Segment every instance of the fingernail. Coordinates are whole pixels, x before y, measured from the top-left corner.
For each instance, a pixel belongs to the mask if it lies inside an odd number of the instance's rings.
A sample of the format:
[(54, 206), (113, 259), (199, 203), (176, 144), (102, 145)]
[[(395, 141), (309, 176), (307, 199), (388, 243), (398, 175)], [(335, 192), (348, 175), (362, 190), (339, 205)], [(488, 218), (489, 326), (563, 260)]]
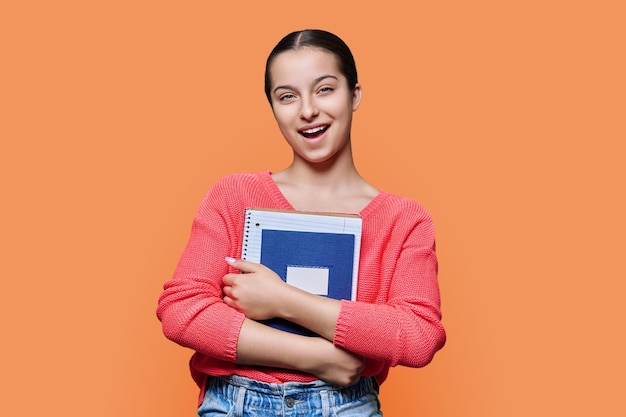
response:
[(231, 264), (235, 262), (235, 259), (230, 257), (225, 257), (225, 261), (230, 264)]

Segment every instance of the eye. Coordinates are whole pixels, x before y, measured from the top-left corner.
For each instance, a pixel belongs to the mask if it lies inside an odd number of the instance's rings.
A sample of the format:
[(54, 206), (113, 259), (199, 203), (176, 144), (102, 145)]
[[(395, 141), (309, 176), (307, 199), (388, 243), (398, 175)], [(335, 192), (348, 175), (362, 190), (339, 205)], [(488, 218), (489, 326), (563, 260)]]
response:
[(333, 89), (335, 88), (328, 86), (322, 86), (318, 91), (319, 94), (327, 94), (335, 90)]
[(296, 97), (294, 94), (290, 93), (286, 93), (279, 96), (279, 101), (284, 102), (286, 102), (294, 100)]

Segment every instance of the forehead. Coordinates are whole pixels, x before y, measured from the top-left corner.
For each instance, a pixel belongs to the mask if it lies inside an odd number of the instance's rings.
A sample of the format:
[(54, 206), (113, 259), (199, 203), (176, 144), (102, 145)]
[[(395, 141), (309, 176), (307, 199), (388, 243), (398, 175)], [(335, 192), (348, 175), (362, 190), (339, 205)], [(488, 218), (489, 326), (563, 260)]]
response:
[(338, 59), (334, 54), (322, 48), (314, 48), (307, 47), (294, 50), (285, 51), (276, 56), (271, 63), (269, 68), (272, 85), (285, 84), (294, 84), (298, 81), (305, 82), (313, 80), (322, 75), (332, 75), (338, 78), (344, 77), (339, 70)]

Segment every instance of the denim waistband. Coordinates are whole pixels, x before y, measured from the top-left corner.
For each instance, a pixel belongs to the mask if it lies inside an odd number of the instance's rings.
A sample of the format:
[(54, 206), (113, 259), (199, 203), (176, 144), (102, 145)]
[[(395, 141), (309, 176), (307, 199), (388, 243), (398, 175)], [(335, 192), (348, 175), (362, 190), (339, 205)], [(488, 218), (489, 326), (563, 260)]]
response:
[(235, 375), (224, 377), (209, 377), (207, 384), (207, 390), (211, 390), (214, 394), (232, 398), (236, 396), (240, 388), (263, 395), (282, 398), (289, 397), (305, 396), (319, 392), (325, 391), (332, 395), (333, 393), (338, 394), (335, 398), (341, 402), (352, 402), (369, 394), (376, 393), (379, 391), (378, 384), (374, 377), (361, 377), (357, 383), (347, 386), (330, 385), (323, 381), (318, 380), (307, 383), (293, 382), (287, 382), (279, 384), (266, 383), (257, 381), (244, 377)]

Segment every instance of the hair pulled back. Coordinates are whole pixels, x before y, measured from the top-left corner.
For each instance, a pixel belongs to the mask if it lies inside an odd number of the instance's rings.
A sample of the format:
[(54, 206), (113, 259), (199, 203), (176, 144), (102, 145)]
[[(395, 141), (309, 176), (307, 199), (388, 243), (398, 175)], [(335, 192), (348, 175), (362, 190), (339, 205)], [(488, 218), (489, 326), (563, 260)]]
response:
[(269, 68), (274, 58), (281, 53), (305, 47), (321, 48), (331, 53), (337, 57), (339, 70), (346, 79), (350, 89), (354, 88), (358, 82), (356, 66), (353, 56), (349, 48), (341, 38), (327, 31), (314, 29), (308, 29), (292, 32), (281, 39), (271, 52), (266, 62), (265, 75), (265, 94), (271, 106), (271, 78)]

